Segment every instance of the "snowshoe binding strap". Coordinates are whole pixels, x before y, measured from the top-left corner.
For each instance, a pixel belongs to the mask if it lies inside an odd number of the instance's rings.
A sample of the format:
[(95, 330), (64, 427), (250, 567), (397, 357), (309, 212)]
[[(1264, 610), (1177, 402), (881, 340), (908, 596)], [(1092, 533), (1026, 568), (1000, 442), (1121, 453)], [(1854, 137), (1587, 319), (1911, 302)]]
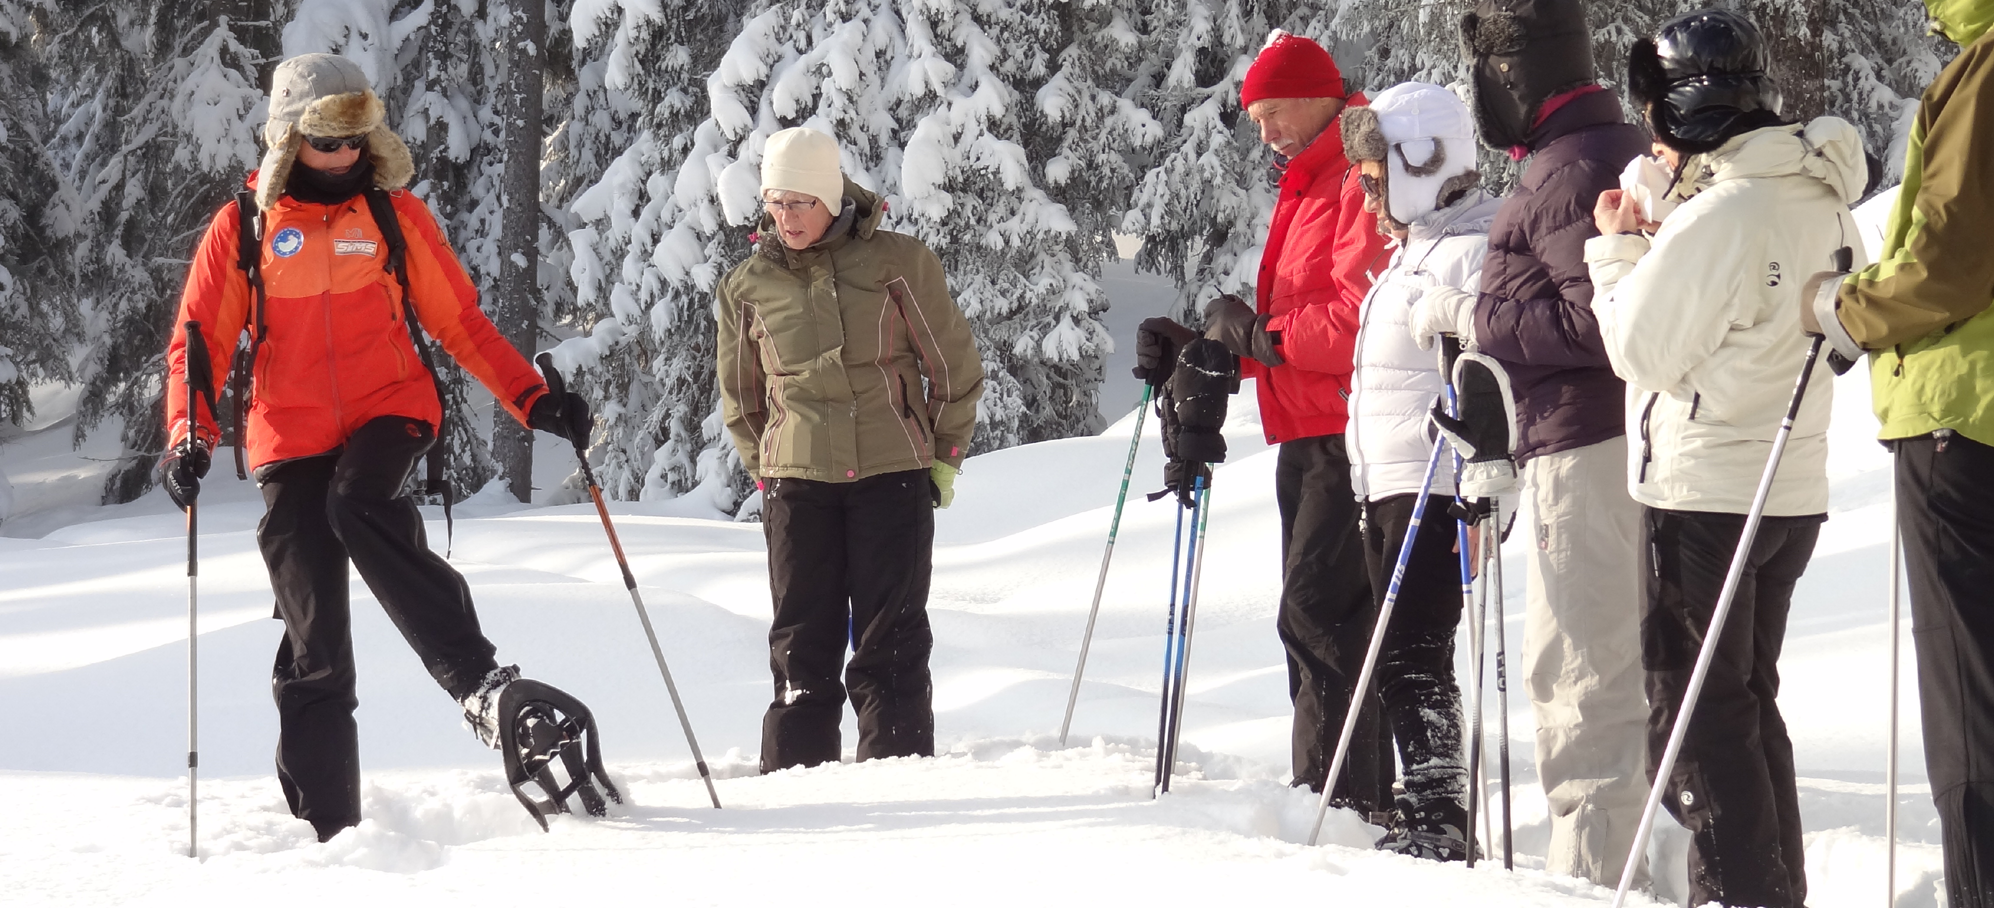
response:
[[(577, 797), (588, 815), (605, 816), (608, 801), (623, 803), (619, 792), (607, 776), (600, 758), (598, 733), (590, 711), (577, 699), (549, 685), (524, 678), (505, 685), (498, 704), (502, 753), (508, 786), (545, 832), (548, 814), (572, 813), (567, 799)], [(546, 797), (540, 798), (526, 790), (530, 782)]]

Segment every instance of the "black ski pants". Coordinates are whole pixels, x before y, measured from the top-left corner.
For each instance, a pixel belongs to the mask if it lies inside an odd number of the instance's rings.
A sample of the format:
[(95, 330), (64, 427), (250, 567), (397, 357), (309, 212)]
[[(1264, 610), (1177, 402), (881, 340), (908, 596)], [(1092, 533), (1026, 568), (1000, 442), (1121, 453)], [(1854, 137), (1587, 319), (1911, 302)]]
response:
[[(763, 508), (774, 612), (769, 639), (774, 698), (764, 717), (760, 769), (764, 772), (839, 761), (840, 727), (847, 691), (857, 714), (859, 759), (934, 755), (934, 724), (929, 659), (934, 643), (926, 609), (931, 579), (934, 524), (932, 491), (928, 471), (915, 469), (840, 483), (783, 478), (768, 481)], [(854, 654), (839, 675), (848, 643)]]
[[(1276, 626), (1286, 654), (1290, 692), (1294, 708), (1292, 739), (1293, 784), (1321, 791), (1368, 646), (1376, 615), (1359, 528), (1359, 506), (1354, 494), (1343, 434), (1292, 440), (1279, 446), (1275, 483), (1283, 550), (1283, 587)], [(1331, 797), (1365, 813), (1391, 806), (1392, 759), (1391, 740), (1382, 733), (1375, 684), (1365, 697), (1348, 758)]]
[(1931, 435), (1895, 441), (1897, 502), (1910, 590), (1927, 770), (1940, 822), (1947, 903), (1955, 908), (1994, 908), (1994, 448), (1948, 432), (1943, 439)]
[[(1376, 670), (1377, 685), (1403, 773), (1402, 812), (1406, 820), (1431, 827), (1449, 823), (1466, 835), (1466, 770), (1462, 738), (1462, 701), (1454, 670), (1454, 639), (1463, 611), (1459, 555), (1455, 553), (1456, 521), (1448, 512), (1452, 498), (1429, 495), (1393, 607)], [(1382, 610), (1410, 523), (1417, 495), (1403, 494), (1366, 502), (1364, 542), (1373, 597)]]
[[(1780, 682), (1777, 668), (1794, 587), (1811, 557), (1824, 516), (1763, 517), (1665, 792), (1668, 812), (1692, 834), (1689, 862), (1690, 904), (1791, 908), (1804, 906), (1807, 888), (1792, 744), (1776, 701)], [(1641, 636), (1650, 712), (1648, 732), (1650, 774), (1661, 761), (1743, 529), (1745, 515), (1644, 509), (1646, 571)]]
[(322, 836), (360, 821), (360, 804), (354, 656), (350, 631), (349, 560), (437, 683), (455, 698), (471, 692), (495, 665), (493, 645), (483, 636), (464, 577), (428, 548), (421, 514), (402, 490), (416, 462), (435, 440), (428, 423), (404, 417), (384, 417), (369, 421), (351, 435), (342, 449), (329, 454), (283, 462), (257, 471), (267, 510), (257, 534), (285, 630), (273, 666), (273, 693), (279, 713), (278, 778), (294, 815), (312, 822)]

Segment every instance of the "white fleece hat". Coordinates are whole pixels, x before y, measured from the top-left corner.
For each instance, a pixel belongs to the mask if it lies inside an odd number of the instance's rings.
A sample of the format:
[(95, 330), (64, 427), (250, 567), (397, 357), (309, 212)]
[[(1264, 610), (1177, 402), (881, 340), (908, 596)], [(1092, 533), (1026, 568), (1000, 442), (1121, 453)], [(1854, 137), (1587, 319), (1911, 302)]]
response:
[(1373, 98), (1369, 106), (1344, 111), (1342, 129), (1348, 157), (1353, 161), (1384, 161), (1387, 171), (1387, 213), (1398, 223), (1407, 224), (1440, 207), (1440, 200), (1479, 183), (1476, 167), (1476, 135), (1473, 117), (1465, 103), (1451, 91), (1435, 84), (1411, 82), (1391, 87)]
[(767, 140), (761, 165), (761, 191), (780, 190), (812, 196), (824, 203), (833, 218), (841, 212), (844, 184), (837, 141), (824, 133), (804, 126), (778, 131)]

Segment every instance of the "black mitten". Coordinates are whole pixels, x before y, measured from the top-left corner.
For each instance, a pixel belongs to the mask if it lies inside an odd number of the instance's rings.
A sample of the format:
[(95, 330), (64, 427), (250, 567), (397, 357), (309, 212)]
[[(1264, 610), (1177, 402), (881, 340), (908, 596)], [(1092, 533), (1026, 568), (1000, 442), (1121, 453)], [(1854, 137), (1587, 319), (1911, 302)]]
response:
[(1490, 498), (1514, 494), (1518, 489), (1518, 473), (1512, 456), (1515, 434), (1514, 405), (1506, 372), (1498, 362), (1473, 351), (1462, 355), (1453, 363), (1452, 376), (1460, 417), (1448, 415), (1444, 401), (1436, 403), (1430, 419), (1465, 462), (1457, 483), (1462, 499)]

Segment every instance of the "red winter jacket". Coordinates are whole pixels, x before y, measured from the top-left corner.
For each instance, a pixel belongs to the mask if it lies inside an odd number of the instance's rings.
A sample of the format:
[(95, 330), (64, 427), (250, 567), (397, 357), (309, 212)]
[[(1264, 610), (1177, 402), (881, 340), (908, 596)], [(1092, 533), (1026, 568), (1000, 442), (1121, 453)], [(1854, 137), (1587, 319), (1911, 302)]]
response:
[[(362, 195), (334, 205), (299, 202), (287, 194), (265, 216), (261, 247), (266, 331), (253, 371), (253, 401), (246, 423), (246, 453), (250, 468), (335, 451), (360, 425), (383, 415), (409, 416), (440, 427), (441, 401), (405, 326), (401, 286), (387, 266), (387, 245)], [(418, 322), (519, 421), (545, 387), (532, 365), (510, 345), (478, 307), (477, 292), (423, 202), (404, 190), (390, 193), (407, 246), (407, 270)], [(237, 206), (231, 201), (216, 214), (196, 253), (178, 311), (167, 356), (166, 416), (170, 445), (187, 436), (184, 323), (198, 320), (211, 357), (218, 394), (226, 382), (238, 335), (253, 321), (252, 296), (238, 261), (240, 227)], [(201, 436), (213, 447), (220, 435), (204, 404), (199, 415)]]
[[(1286, 364), (1269, 368), (1249, 358), (1242, 361), (1244, 377), (1255, 377), (1264, 433), (1269, 443), (1344, 433), (1359, 309), (1376, 273), (1386, 263), (1387, 238), (1378, 232), (1375, 216), (1363, 211), (1364, 199), (1356, 168), (1345, 157), (1339, 125), (1333, 121), (1308, 147), (1290, 161), (1280, 182), (1279, 197), (1264, 249), (1256, 291), (1257, 312), (1272, 315), (1266, 328), (1281, 335), (1277, 349)], [(1359, 107), (1367, 102), (1361, 94), (1353, 94), (1348, 104)]]

